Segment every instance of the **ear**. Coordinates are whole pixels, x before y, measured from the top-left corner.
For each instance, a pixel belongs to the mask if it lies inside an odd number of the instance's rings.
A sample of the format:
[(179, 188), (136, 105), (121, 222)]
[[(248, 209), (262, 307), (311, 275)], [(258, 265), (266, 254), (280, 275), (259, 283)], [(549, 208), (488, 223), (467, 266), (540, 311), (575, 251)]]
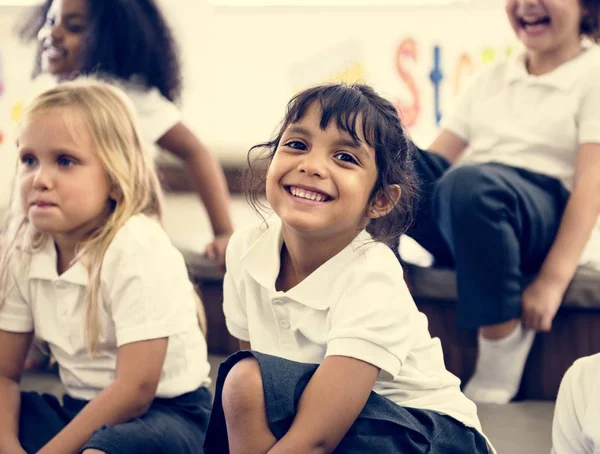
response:
[(110, 199), (116, 202), (120, 199), (120, 191), (117, 185), (113, 183), (112, 185), (111, 183), (111, 188), (109, 194), (109, 199)]
[(382, 191), (375, 195), (366, 214), (368, 218), (373, 219), (384, 217), (392, 211), (395, 205), (399, 202), (401, 195), (401, 189), (399, 185), (395, 184), (387, 186), (387, 195)]

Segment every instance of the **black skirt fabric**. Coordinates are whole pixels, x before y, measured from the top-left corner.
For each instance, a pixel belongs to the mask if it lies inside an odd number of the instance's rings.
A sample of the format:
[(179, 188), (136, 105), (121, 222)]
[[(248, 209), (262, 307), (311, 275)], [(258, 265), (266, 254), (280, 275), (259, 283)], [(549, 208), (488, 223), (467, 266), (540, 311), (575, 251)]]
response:
[[(368, 453), (408, 453), (451, 454), (488, 453), (487, 445), (484, 438), (476, 429), (468, 427), (451, 417), (427, 410), (402, 407), (373, 391), (359, 416), (337, 447), (335, 453), (361, 454)], [(254, 357), (258, 363), (261, 371), (268, 424), (275, 437), (280, 440), (288, 431), (295, 417), (301, 395), (319, 365), (300, 363), (253, 351), (241, 351), (234, 354), (221, 364), (218, 375), (212, 413), (206, 435), (204, 449), (205, 454), (221, 454), (229, 452), (226, 425), (222, 405), (222, 391), (225, 378), (234, 365), (244, 358)]]

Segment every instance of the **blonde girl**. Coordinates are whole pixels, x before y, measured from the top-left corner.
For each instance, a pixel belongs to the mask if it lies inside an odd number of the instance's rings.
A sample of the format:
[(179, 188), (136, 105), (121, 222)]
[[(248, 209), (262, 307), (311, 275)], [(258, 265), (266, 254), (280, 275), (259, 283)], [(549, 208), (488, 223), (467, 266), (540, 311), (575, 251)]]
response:
[[(26, 110), (19, 129), (17, 145), (20, 160), (0, 260), (0, 350), (0, 452), (66, 453), (199, 452), (210, 408), (209, 374), (205, 341), (196, 316), (197, 299), (181, 255), (171, 243), (160, 224), (161, 192), (154, 169), (143, 149), (134, 116), (123, 93), (107, 84), (83, 80), (64, 83), (38, 96)], [(53, 396), (21, 392), (18, 386), (28, 349), (34, 336), (47, 343), (58, 364), (62, 383), (67, 391), (62, 404)]]

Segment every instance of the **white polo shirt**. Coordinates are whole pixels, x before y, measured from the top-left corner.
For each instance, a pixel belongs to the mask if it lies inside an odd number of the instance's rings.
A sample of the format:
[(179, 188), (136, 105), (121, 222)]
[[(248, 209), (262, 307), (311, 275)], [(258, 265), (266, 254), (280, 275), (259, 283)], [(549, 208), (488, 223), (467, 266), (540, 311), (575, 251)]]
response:
[(600, 454), (600, 354), (579, 358), (568, 370), (562, 380), (556, 403), (552, 430), (553, 454)]
[(334, 355), (351, 357), (376, 365), (381, 371), (373, 390), (401, 406), (425, 409), (448, 415), (471, 427), (481, 430), (475, 405), (461, 393), (459, 379), (446, 370), (439, 338), (432, 339), (428, 331), (426, 317), (418, 311), (402, 277), (402, 268), (391, 250), (381, 243), (374, 242), (368, 233), (363, 232), (347, 247), (320, 267), (298, 285), (286, 292), (275, 290), (275, 283), (280, 267), (280, 251), (282, 246), (281, 221), (273, 220), (268, 228), (252, 227), (235, 231), (227, 247), (227, 271), (224, 282), (224, 311), (228, 329), (235, 338), (250, 342), (253, 350), (304, 363), (321, 363), (325, 357)]
[(128, 81), (118, 81), (114, 84), (122, 89), (131, 100), (138, 117), (140, 132), (147, 144), (150, 153), (153, 160), (157, 157), (159, 148), (155, 143), (172, 128), (183, 119), (181, 113), (175, 104), (164, 97), (156, 87), (148, 88), (143, 85), (139, 80), (134, 77)]
[[(600, 48), (596, 45), (590, 45), (578, 56), (547, 74), (539, 76), (530, 75), (527, 71), (523, 54), (517, 55), (486, 65), (473, 79), (456, 101), (451, 112), (444, 118), (442, 126), (467, 142), (470, 146), (458, 164), (466, 164), (496, 162), (550, 176), (560, 180), (568, 190), (572, 191), (577, 155), (580, 145), (587, 143), (600, 143)], [(582, 258), (582, 263), (594, 262), (600, 266), (600, 222)]]
[(54, 241), (48, 240), (42, 250), (31, 255), (25, 254), (13, 263), (11, 279), (16, 283), (0, 310), (0, 329), (13, 332), (35, 332), (36, 337), (47, 342), (59, 366), (61, 380), (70, 396), (81, 399), (91, 400), (114, 381), (118, 347), (133, 342), (168, 337), (168, 349), (157, 391), (157, 397), (174, 397), (210, 384), (206, 342), (198, 324), (193, 290), (182, 255), (173, 245), (157, 221), (144, 215), (135, 215), (121, 228), (107, 250), (102, 266), (99, 314), (100, 326), (100, 349), (94, 358), (89, 358), (85, 348), (85, 334), (86, 310), (84, 297), (89, 275), (85, 268), (79, 261), (59, 276), (56, 270), (57, 259)]

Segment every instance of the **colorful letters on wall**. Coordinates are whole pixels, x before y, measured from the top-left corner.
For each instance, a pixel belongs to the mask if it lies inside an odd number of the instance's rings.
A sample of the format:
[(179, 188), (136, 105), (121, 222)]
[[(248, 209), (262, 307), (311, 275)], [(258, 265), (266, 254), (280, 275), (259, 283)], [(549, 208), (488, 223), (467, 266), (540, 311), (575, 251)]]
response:
[[(494, 60), (498, 55), (496, 49), (490, 48), (484, 48), (479, 57), (473, 58), (469, 53), (461, 52), (453, 68), (442, 68), (443, 48), (438, 45), (432, 46), (430, 61), (419, 58), (420, 49), (418, 43), (412, 38), (406, 38), (398, 45), (396, 53), (396, 68), (398, 75), (410, 93), (409, 100), (401, 99), (396, 100), (396, 105), (402, 116), (403, 121), (408, 128), (414, 127), (422, 118), (422, 107), (421, 102), (423, 90), (433, 90), (433, 118), (425, 121), (433, 121), (438, 126), (443, 113), (442, 104), (447, 105), (441, 98), (442, 86), (452, 86), (450, 93), (454, 96), (458, 94), (469, 78), (480, 64), (486, 64)], [(410, 63), (420, 65), (431, 65), (431, 70), (429, 74), (429, 81), (417, 80), (415, 75), (410, 70)], [(513, 48), (507, 47), (506, 54), (510, 54)]]

